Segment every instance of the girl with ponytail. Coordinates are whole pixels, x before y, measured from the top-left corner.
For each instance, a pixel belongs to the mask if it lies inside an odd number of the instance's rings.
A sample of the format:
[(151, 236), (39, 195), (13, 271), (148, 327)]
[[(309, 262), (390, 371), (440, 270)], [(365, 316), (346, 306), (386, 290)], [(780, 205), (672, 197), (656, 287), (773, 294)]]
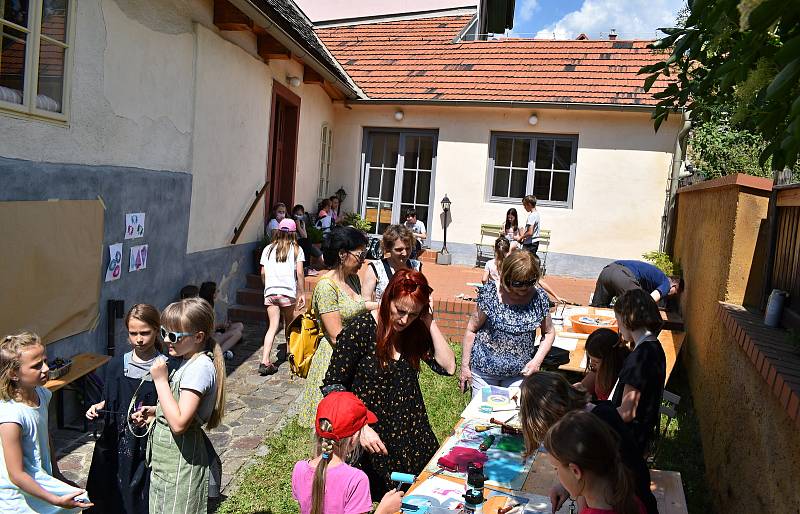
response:
[(582, 498), (580, 514), (645, 514), (645, 508), (635, 495), (632, 481), (626, 468), (621, 462), (617, 436), (600, 419), (588, 412), (576, 410), (568, 413), (550, 428), (544, 438), (544, 445), (557, 472), (559, 480), (573, 498)]
[(210, 304), (201, 298), (192, 297), (168, 305), (161, 314), (160, 334), (171, 357), (179, 362), (178, 368), (170, 372), (164, 359), (157, 359), (149, 370), (159, 399), (157, 406), (141, 407), (130, 418), (138, 425), (150, 424), (147, 457), (151, 472), (149, 500), (149, 514), (173, 513), (202, 514), (207, 513), (209, 460), (201, 424), (209, 428), (219, 426), (223, 415), (225, 399), (225, 368), (221, 349), (212, 336), (214, 329), (214, 311)]
[[(344, 514), (369, 513), (372, 509), (369, 481), (364, 472), (347, 464), (357, 460), (360, 447), (359, 438), (363, 426), (377, 422), (377, 417), (351, 392), (332, 392), (319, 403), (316, 414), (314, 455), (311, 459), (297, 462), (292, 473), (292, 485), (293, 497), (298, 501), (301, 514)], [(403, 492), (391, 491), (385, 494), (374, 514), (390, 514), (400, 511)]]

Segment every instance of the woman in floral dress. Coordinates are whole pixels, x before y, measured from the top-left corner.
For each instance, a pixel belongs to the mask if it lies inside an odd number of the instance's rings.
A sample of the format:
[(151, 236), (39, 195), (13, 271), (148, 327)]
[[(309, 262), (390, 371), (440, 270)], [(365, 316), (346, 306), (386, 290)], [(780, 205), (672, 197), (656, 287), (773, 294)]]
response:
[(361, 296), (361, 285), (357, 274), (364, 261), (367, 238), (363, 233), (351, 227), (333, 227), (323, 249), (323, 257), (327, 266), (333, 268), (321, 277), (314, 290), (311, 305), (312, 311), (323, 332), (323, 336), (313, 357), (307, 378), (299, 412), (299, 424), (309, 427), (314, 425), (317, 405), (322, 398), (321, 386), (340, 332), (355, 317), (378, 305), (374, 302), (366, 302)]

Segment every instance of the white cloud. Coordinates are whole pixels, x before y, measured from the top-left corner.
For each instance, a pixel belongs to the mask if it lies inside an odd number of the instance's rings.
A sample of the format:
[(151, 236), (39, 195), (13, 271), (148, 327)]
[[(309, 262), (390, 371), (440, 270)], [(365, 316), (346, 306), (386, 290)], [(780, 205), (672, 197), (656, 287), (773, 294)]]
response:
[(538, 0), (522, 0), (517, 4), (515, 13), (518, 21), (523, 22), (527, 22), (533, 19), (534, 13), (539, 10), (539, 4)]
[(620, 39), (647, 39), (659, 37), (656, 29), (660, 27), (674, 26), (677, 14), (683, 5), (683, 0), (584, 0), (580, 9), (569, 13), (554, 23), (538, 31), (535, 37), (545, 39), (561, 39), (574, 39), (579, 33), (585, 33), (591, 38), (606, 37), (611, 29), (615, 29)]

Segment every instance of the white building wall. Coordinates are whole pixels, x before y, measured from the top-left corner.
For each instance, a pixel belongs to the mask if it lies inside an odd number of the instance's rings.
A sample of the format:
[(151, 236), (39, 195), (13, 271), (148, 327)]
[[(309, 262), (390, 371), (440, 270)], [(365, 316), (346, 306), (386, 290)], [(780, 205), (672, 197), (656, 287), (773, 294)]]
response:
[(478, 0), (374, 0), (364, 1), (342, 0), (295, 0), (298, 5), (312, 22), (372, 16), (381, 16), (444, 9), (467, 7), (477, 8)]
[[(220, 32), (213, 24), (213, 0), (82, 0), (76, 4), (75, 16), (69, 123), (59, 124), (0, 113), (0, 156), (36, 161), (93, 165), (108, 165), (189, 173), (193, 176), (187, 247), (188, 253), (226, 247), (236, 227), (266, 178), (273, 79), (286, 85), (288, 75), (302, 77), (303, 65), (295, 60), (275, 60), (267, 64), (257, 55), (256, 37), (250, 32)], [(333, 103), (319, 85), (305, 84), (290, 89), (301, 98), (295, 201), (315, 205), (320, 153), (320, 131), (323, 121), (333, 125)], [(264, 209), (258, 206), (237, 242), (244, 243), (259, 239)]]
[[(498, 131), (578, 135), (578, 149), (573, 208), (539, 206), (543, 228), (552, 230), (551, 252), (607, 258), (639, 258), (642, 252), (658, 248), (665, 193), (679, 120), (675, 116), (655, 134), (648, 113), (605, 112), (577, 110), (536, 110), (540, 121), (534, 128), (527, 123), (531, 110), (486, 108), (401, 106), (405, 116), (400, 123), (394, 119), (395, 106), (353, 106), (351, 110), (337, 108), (337, 143), (334, 147), (335, 181), (343, 183), (354, 191), (359, 190), (363, 130), (370, 127), (438, 129), (438, 144), (435, 183), (432, 193), (434, 221), (429, 229), (433, 241), (443, 239), (439, 202), (446, 193), (452, 202), (452, 223), (448, 228), (448, 242), (472, 244), (478, 241), (480, 223), (502, 223), (508, 208), (516, 207), (522, 221), (526, 215), (521, 203), (486, 202), (487, 164), (491, 132)], [(346, 200), (346, 209), (355, 208), (358, 194)]]

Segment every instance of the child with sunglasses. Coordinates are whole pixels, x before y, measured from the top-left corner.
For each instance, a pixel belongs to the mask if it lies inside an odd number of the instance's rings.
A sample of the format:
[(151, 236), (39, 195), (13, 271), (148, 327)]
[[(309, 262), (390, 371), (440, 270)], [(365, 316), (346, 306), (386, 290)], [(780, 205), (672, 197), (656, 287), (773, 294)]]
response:
[(104, 422), (103, 431), (95, 446), (86, 486), (96, 506), (88, 512), (113, 512), (123, 514), (147, 514), (150, 472), (145, 463), (146, 449), (146, 439), (138, 437), (129, 430), (127, 409), (133, 398), (136, 404), (155, 405), (157, 398), (155, 387), (149, 375), (150, 368), (162, 354), (159, 338), (160, 314), (154, 306), (138, 303), (131, 308), (125, 319), (131, 351), (113, 358), (105, 367), (103, 400), (91, 406), (86, 413), (86, 419), (93, 420), (103, 417)]
[(214, 311), (208, 302), (199, 298), (188, 298), (166, 306), (161, 315), (161, 332), (171, 357), (180, 361), (178, 369), (170, 372), (164, 359), (157, 359), (150, 371), (158, 396), (158, 405), (142, 407), (130, 417), (137, 426), (149, 426), (148, 456), (151, 472), (151, 481), (149, 497), (149, 514), (173, 513), (175, 505), (180, 506), (180, 511), (189, 514), (207, 513), (209, 460), (202, 427), (213, 428), (220, 424), (224, 412), (225, 396), (225, 366), (221, 350), (212, 336), (214, 324)]

